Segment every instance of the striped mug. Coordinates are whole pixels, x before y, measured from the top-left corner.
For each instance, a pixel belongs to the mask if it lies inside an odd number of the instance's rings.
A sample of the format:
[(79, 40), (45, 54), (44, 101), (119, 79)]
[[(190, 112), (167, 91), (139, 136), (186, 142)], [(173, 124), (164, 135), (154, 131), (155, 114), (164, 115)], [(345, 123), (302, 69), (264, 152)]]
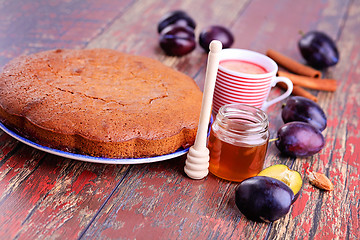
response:
[[(222, 105), (234, 103), (240, 103), (249, 105), (266, 110), (269, 106), (286, 98), (291, 94), (293, 87), (292, 81), (284, 77), (277, 77), (278, 66), (272, 59), (262, 54), (253, 51), (241, 49), (229, 49), (223, 49), (220, 54), (220, 60), (213, 97), (213, 111), (215, 115)], [(287, 86), (287, 90), (281, 95), (270, 100), (268, 99), (271, 88), (275, 86), (279, 82), (284, 82)]]

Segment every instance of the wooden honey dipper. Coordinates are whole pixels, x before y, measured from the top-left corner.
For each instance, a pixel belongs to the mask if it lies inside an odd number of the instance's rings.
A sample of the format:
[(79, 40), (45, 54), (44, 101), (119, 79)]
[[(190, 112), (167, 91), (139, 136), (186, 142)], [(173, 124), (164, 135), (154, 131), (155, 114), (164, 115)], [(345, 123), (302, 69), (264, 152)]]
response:
[(202, 103), (199, 122), (196, 138), (193, 146), (190, 147), (185, 164), (184, 171), (190, 178), (195, 179), (202, 179), (208, 175), (209, 159), (209, 151), (206, 145), (207, 140), (207, 136), (208, 126), (210, 118), (211, 112), (211, 108), (217, 73), (219, 62), (219, 54), (222, 49), (222, 43), (217, 40), (213, 40), (209, 47), (210, 51), (208, 55), (207, 65)]

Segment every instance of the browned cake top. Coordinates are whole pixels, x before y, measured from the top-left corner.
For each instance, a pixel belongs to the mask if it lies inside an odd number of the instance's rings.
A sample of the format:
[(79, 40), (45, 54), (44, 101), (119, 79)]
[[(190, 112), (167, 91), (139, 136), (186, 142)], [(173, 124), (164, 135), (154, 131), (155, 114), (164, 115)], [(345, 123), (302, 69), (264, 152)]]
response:
[(25, 117), (34, 124), (44, 129), (69, 135), (78, 134), (88, 139), (100, 141), (125, 141), (135, 138), (139, 138), (152, 140), (177, 134), (184, 128), (193, 129), (197, 127), (201, 104), (202, 93), (191, 78), (166, 66), (155, 60), (139, 56), (134, 56), (107, 49), (92, 49), (90, 50), (54, 50), (17, 58), (10, 62), (4, 69), (0, 76), (0, 106), (11, 114)]

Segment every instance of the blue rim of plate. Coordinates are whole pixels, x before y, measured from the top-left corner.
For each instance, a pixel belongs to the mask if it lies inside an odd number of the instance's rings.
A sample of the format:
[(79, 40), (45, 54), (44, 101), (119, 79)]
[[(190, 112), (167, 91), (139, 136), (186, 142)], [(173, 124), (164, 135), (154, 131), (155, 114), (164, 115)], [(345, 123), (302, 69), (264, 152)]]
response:
[[(189, 148), (184, 148), (186, 149), (181, 148), (173, 153), (168, 154), (164, 155), (145, 158), (128, 158), (124, 159), (116, 158), (110, 158), (96, 157), (74, 153), (64, 151), (40, 145), (20, 135), (9, 129), (4, 125), (0, 121), (0, 128), (6, 133), (17, 140), (29, 146), (42, 151), (55, 155), (71, 159), (76, 160), (94, 163), (113, 164), (139, 164), (156, 162), (168, 160), (184, 155), (188, 152)], [(210, 127), (214, 118), (211, 116), (209, 127), (209, 133), (210, 131)]]

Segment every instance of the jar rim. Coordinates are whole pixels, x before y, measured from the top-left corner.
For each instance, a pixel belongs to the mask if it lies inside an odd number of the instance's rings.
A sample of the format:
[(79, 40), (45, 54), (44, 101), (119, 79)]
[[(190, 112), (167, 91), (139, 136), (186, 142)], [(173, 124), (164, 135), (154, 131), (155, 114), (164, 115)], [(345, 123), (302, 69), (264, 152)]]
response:
[[(268, 117), (266, 113), (262, 110), (256, 107), (249, 105), (237, 103), (227, 104), (221, 107), (218, 112), (216, 119), (221, 127), (234, 134), (255, 134), (267, 131), (268, 127)], [(229, 124), (240, 124), (241, 122), (241, 128), (230, 127), (229, 129)]]

